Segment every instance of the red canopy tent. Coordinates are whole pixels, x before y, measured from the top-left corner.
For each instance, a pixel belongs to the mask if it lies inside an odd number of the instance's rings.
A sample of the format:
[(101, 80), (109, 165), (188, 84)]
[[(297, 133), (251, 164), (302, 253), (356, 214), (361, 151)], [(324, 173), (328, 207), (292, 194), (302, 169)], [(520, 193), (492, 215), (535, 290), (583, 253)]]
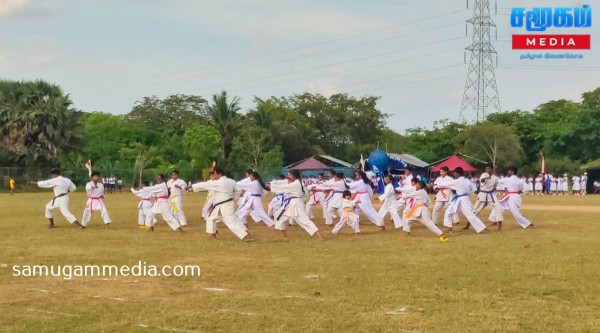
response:
[(439, 172), (441, 168), (442, 167), (446, 166), (451, 171), (452, 171), (458, 167), (460, 167), (466, 172), (472, 172), (477, 171), (477, 169), (457, 156), (455, 155), (454, 155), (449, 157), (445, 160), (438, 164), (437, 164), (431, 168), (431, 172)]

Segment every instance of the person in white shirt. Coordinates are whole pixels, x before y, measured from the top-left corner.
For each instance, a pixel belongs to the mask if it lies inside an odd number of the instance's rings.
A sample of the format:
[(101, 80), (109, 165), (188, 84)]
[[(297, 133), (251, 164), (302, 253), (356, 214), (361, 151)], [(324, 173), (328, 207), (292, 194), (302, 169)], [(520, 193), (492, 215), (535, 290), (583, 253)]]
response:
[(587, 176), (587, 172), (584, 172), (582, 176), (580, 178), (580, 194), (582, 195), (586, 195), (587, 193), (587, 181), (588, 177)]
[[(404, 171), (404, 175), (400, 177), (399, 183), (399, 187), (404, 187), (408, 188), (413, 186), (412, 183), (413, 176), (411, 167), (406, 167)], [(400, 195), (397, 201), (397, 206), (398, 210), (400, 210), (404, 209), (406, 205), (406, 201), (404, 197)]]
[(413, 199), (412, 207), (403, 217), (403, 230), (406, 236), (411, 236), (411, 221), (419, 221), (424, 225), (439, 238), (440, 242), (446, 242), (448, 239), (447, 235), (435, 225), (432, 222), (430, 213), (427, 207), (430, 205), (431, 201), (426, 191), (425, 192), (426, 184), (422, 181), (416, 181), (416, 190), (406, 194), (406, 198)]
[(240, 197), (242, 190), (240, 186), (232, 179), (226, 177), (224, 170), (217, 166), (213, 172), (212, 181), (208, 182), (200, 182), (187, 187), (188, 190), (191, 189), (195, 192), (204, 191), (210, 191), (214, 192), (214, 203), (208, 213), (208, 218), (206, 222), (206, 232), (210, 235), (208, 239), (216, 240), (218, 232), (217, 227), (217, 222), (221, 221), (240, 239), (247, 242), (254, 241), (241, 221), (236, 217), (234, 200)]
[[(241, 187), (243, 192), (237, 200), (238, 207), (242, 206), (244, 202), (247, 202), (248, 197), (252, 194), (248, 191), (243, 190), (244, 186), (251, 182), (250, 175), (255, 170), (251, 169), (247, 169), (245, 173), (245, 178), (237, 182), (237, 184)], [(260, 217), (257, 216), (254, 212), (250, 212), (249, 214), (253, 220), (257, 223), (261, 221)], [(245, 226), (247, 223), (247, 218), (243, 218), (242, 222)]]
[(154, 228), (157, 222), (156, 215), (160, 214), (165, 222), (175, 231), (179, 232), (183, 232), (181, 225), (177, 219), (173, 214), (173, 210), (169, 202), (169, 189), (165, 181), (165, 177), (162, 173), (157, 176), (157, 184), (149, 187), (144, 187), (145, 190), (154, 194), (155, 196), (155, 201), (151, 209), (149, 214), (147, 214), (145, 224), (149, 226), (149, 231), (154, 231)]
[(580, 177), (577, 175), (573, 175), (572, 180), (572, 194), (575, 195), (579, 195), (580, 193), (581, 188)]
[(393, 179), (391, 175), (387, 174), (384, 178), (385, 187), (384, 193), (379, 196), (379, 200), (381, 201), (381, 206), (378, 214), (383, 222), (386, 216), (389, 212), (391, 216), (394, 223), (395, 228), (402, 228), (403, 226), (402, 218), (399, 216), (397, 207), (396, 194), (393, 183)]
[(349, 188), (346, 182), (345, 182), (343, 174), (339, 173), (333, 173), (333, 180), (329, 181), (317, 186), (318, 189), (324, 190), (330, 192), (326, 200), (325, 221), (327, 226), (333, 226), (333, 221), (336, 212), (341, 215), (343, 196), (343, 192)]
[[(275, 196), (271, 200), (268, 205), (267, 214), (269, 217), (273, 218), (275, 213), (278, 209), (282, 207), (284, 199), (284, 197), (283, 193), (274, 193)], [(285, 180), (285, 176), (284, 175), (280, 175), (275, 179), (280, 180)]]
[(443, 181), (438, 184), (438, 186), (448, 188), (456, 191), (456, 195), (454, 196), (445, 212), (444, 219), (444, 225), (447, 229), (446, 232), (452, 232), (453, 220), (453, 216), (456, 214), (461, 213), (466, 217), (468, 221), (474, 228), (477, 233), (481, 233), (488, 232), (484, 223), (473, 214), (471, 204), (469, 200), (468, 195), (475, 192), (476, 188), (474, 184), (468, 180), (464, 178), (464, 172), (461, 167), (457, 167), (454, 171), (455, 177), (456, 179), (448, 181)]
[(306, 187), (311, 193), (310, 197), (306, 205), (307, 213), (312, 220), (315, 217), (312, 213), (312, 208), (317, 205), (321, 205), (323, 216), (325, 215), (326, 208), (326, 204), (324, 190), (319, 189), (318, 186), (323, 184), (326, 182), (322, 173), (319, 173), (317, 177), (311, 184)]
[[(451, 201), (454, 195), (453, 195), (451, 190), (447, 188), (438, 186), (440, 182), (450, 181), (454, 179), (448, 175), (449, 171), (448, 167), (445, 166), (440, 169), (440, 176), (436, 178), (434, 182), (433, 189), (437, 192), (435, 196), (435, 203), (433, 209), (432, 220), (433, 224), (438, 225), (440, 216), (442, 212), (442, 208)], [(455, 224), (459, 223), (459, 216), (454, 214), (453, 219), (453, 223)]]
[(287, 234), (285, 230), (285, 223), (288, 218), (294, 218), (296, 223), (312, 236), (315, 235), (321, 240), (325, 240), (316, 225), (310, 220), (306, 212), (305, 202), (302, 200), (306, 193), (304, 188), (300, 180), (300, 172), (294, 168), (288, 171), (288, 180), (276, 180), (270, 183), (270, 189), (274, 192), (284, 194), (285, 198), (283, 206), (275, 213), (275, 229), (280, 231), (282, 239), (287, 240)]
[(54, 197), (45, 207), (45, 217), (49, 219), (49, 228), (55, 228), (53, 213), (54, 209), (59, 208), (63, 216), (71, 223), (82, 229), (85, 228), (75, 217), (69, 210), (68, 203), (69, 205), (69, 200), (68, 193), (76, 190), (76, 187), (73, 182), (69, 179), (61, 176), (59, 169), (51, 169), (51, 179), (43, 181), (32, 181), (31, 183), (36, 185), (41, 188), (52, 188), (54, 192)]
[(351, 200), (352, 194), (348, 189), (343, 192), (342, 210), (340, 220), (335, 226), (332, 231), (332, 234), (336, 235), (340, 232), (342, 228), (348, 226), (352, 228), (356, 234), (360, 234), (359, 221), (359, 216), (354, 210), (359, 203), (359, 199)]
[(274, 222), (267, 214), (264, 209), (261, 197), (269, 193), (261, 177), (255, 170), (250, 175), (250, 182), (246, 182), (241, 185), (242, 189), (250, 194), (238, 209), (236, 213), (239, 221), (244, 221), (248, 213), (253, 213), (269, 227), (274, 227)]
[(187, 225), (187, 220), (185, 214), (183, 210), (183, 197), (185, 190), (188, 185), (184, 180), (180, 178), (180, 174), (178, 170), (173, 170), (171, 173), (171, 179), (167, 183), (169, 190), (169, 203), (173, 211), (173, 214), (177, 219), (182, 227), (185, 228)]
[[(144, 189), (144, 184), (140, 182), (140, 186), (139, 190), (132, 188), (130, 189), (132, 193), (136, 196), (140, 198), (138, 204), (138, 224), (140, 229), (147, 229), (151, 226), (146, 224), (146, 216), (149, 214), (152, 207), (150, 200), (154, 198), (154, 194)], [(156, 223), (153, 220), (152, 223)]]
[(529, 190), (528, 195), (533, 195), (534, 193), (534, 180), (532, 176), (531, 175), (527, 178), (527, 182), (528, 188)]
[(357, 171), (355, 174), (355, 181), (349, 184), (348, 183), (349, 189), (353, 194), (352, 201), (356, 198), (359, 200), (357, 212), (363, 214), (374, 224), (382, 230), (386, 230), (382, 219), (377, 212), (373, 207), (370, 198), (373, 194), (373, 187), (371, 182), (363, 171)]
[(88, 198), (83, 214), (82, 219), (82, 226), (87, 227), (90, 221), (92, 215), (94, 211), (101, 211), (101, 217), (105, 223), (105, 227), (108, 229), (111, 222), (108, 212), (105, 205), (103, 201), (104, 197), (104, 189), (103, 184), (98, 182), (99, 178), (99, 172), (93, 172), (91, 176), (91, 181), (86, 184), (86, 191)]
[[(485, 171), (480, 177), (480, 187), (475, 206), (473, 209), (473, 215), (478, 216), (483, 209), (489, 205), (492, 207), (492, 212), (490, 213), (489, 220), (495, 224), (502, 223), (503, 219), (502, 209), (496, 196), (496, 189), (499, 179), (494, 174), (493, 166), (486, 166)], [(465, 229), (469, 228), (470, 224), (466, 224)]]
[[(500, 204), (504, 210), (509, 210), (515, 219), (522, 228), (534, 228), (535, 225), (525, 218), (520, 211), (520, 208), (522, 203), (522, 199), (519, 193), (527, 193), (528, 190), (526, 184), (516, 176), (517, 171), (517, 167), (509, 167), (507, 173), (508, 177), (499, 181), (498, 186), (506, 189), (506, 194), (499, 200)], [(502, 223), (498, 223), (498, 228), (500, 231), (502, 227)]]
[(534, 189), (536, 195), (543, 195), (543, 188), (544, 178), (542, 174), (539, 174), (535, 179)]

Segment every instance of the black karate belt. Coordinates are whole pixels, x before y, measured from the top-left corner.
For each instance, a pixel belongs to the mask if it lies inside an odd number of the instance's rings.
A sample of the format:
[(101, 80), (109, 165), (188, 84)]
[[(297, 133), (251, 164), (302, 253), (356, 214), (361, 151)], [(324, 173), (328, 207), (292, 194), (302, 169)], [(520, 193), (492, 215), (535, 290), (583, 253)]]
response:
[(56, 199), (67, 195), (69, 193), (62, 193), (64, 194), (60, 194), (53, 198), (52, 203), (52, 205), (53, 207)]
[(225, 203), (233, 201), (233, 198), (232, 198), (222, 201), (210, 206), (208, 210), (208, 216), (210, 216), (216, 207)]

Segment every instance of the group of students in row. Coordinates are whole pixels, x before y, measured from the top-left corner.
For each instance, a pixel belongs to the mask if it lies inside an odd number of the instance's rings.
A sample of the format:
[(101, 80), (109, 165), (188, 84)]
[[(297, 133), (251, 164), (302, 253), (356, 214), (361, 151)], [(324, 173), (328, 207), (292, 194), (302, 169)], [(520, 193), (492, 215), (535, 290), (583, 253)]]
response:
[[(383, 231), (385, 217), (389, 212), (396, 228), (402, 228), (406, 235), (410, 236), (412, 222), (417, 221), (423, 224), (444, 243), (461, 213), (467, 220), (477, 233), (488, 232), (486, 225), (476, 216), (489, 204), (493, 209), (488, 219), (502, 229), (503, 210), (509, 210), (522, 228), (534, 227), (520, 212), (521, 198), (519, 193), (528, 191), (526, 184), (516, 176), (516, 168), (509, 168), (507, 178), (498, 179), (489, 166), (479, 179), (481, 184), (475, 207), (472, 207), (468, 195), (477, 191), (475, 185), (465, 177), (462, 168), (456, 168), (451, 177), (448, 168), (442, 168), (440, 175), (434, 182), (436, 194), (431, 214), (429, 208), (432, 204), (423, 181), (414, 178), (410, 172), (395, 186), (392, 176), (385, 176), (385, 192), (377, 198), (382, 202), (378, 212), (372, 205), (373, 185), (364, 172), (358, 170), (353, 181), (345, 180), (342, 174), (331, 172), (328, 180), (320, 176), (318, 181), (305, 186), (298, 170), (291, 169), (286, 177), (281, 176), (266, 184), (256, 171), (248, 170), (244, 179), (238, 182), (227, 177), (222, 169), (217, 168), (212, 172), (208, 181), (189, 185), (179, 177), (179, 172), (173, 171), (169, 180), (159, 174), (154, 185), (130, 190), (140, 198), (138, 205), (138, 223), (141, 228), (153, 231), (159, 214), (174, 231), (183, 232), (188, 223), (183, 210), (183, 195), (187, 192), (207, 191), (208, 195), (202, 211), (202, 216), (206, 221), (206, 231), (212, 240), (217, 238), (217, 223), (222, 222), (239, 238), (248, 241), (253, 241), (246, 226), (248, 214), (256, 222), (262, 222), (278, 231), (282, 239), (287, 239), (286, 224), (296, 224), (312, 236), (323, 239), (323, 235), (313, 221), (313, 206), (321, 205), (325, 224), (333, 228), (332, 233), (336, 236), (346, 225), (356, 233), (360, 233), (359, 220), (361, 214)], [(86, 227), (93, 211), (100, 211), (107, 228), (111, 222), (103, 200), (103, 186), (96, 171), (86, 186), (88, 197), (81, 224), (68, 210), (68, 191), (75, 191), (75, 185), (54, 169), (50, 180), (36, 183), (41, 187), (54, 188), (55, 196), (46, 207), (46, 217), (50, 219), (50, 228), (54, 227), (52, 210), (59, 207), (66, 219), (82, 228)], [(262, 199), (269, 191), (275, 193), (265, 212)], [(438, 226), (438, 221), (446, 205), (443, 221), (444, 232)], [(496, 197), (495, 190), (503, 190), (507, 193), (501, 198)], [(339, 221), (334, 225), (336, 217)]]
[(530, 195), (565, 195), (569, 194), (569, 185), (571, 185), (571, 191), (573, 195), (587, 195), (587, 185), (588, 179), (587, 172), (582, 173), (584, 174), (578, 175), (576, 174), (571, 177), (571, 183), (569, 183), (569, 176), (565, 173), (562, 177), (558, 176), (556, 177), (549, 173), (544, 174), (540, 173), (537, 177), (529, 176), (528, 178), (522, 177), (527, 183)]

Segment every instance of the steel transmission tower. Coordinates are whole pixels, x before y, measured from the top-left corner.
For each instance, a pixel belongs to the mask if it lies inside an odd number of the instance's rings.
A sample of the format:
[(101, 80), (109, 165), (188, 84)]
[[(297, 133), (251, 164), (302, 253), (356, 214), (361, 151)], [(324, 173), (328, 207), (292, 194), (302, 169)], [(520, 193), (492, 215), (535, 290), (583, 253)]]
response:
[(474, 11), (474, 16), (466, 22), (472, 25), (473, 37), (471, 45), (465, 49), (471, 52), (470, 62), (464, 92), (460, 115), (460, 121), (465, 122), (478, 122), (484, 120), (488, 113), (496, 111), (501, 111), (499, 98), (492, 55), (496, 56), (497, 63), (497, 53), (490, 41), (491, 29), (497, 27), (490, 16), (490, 11), (489, 0), (475, 0)]

